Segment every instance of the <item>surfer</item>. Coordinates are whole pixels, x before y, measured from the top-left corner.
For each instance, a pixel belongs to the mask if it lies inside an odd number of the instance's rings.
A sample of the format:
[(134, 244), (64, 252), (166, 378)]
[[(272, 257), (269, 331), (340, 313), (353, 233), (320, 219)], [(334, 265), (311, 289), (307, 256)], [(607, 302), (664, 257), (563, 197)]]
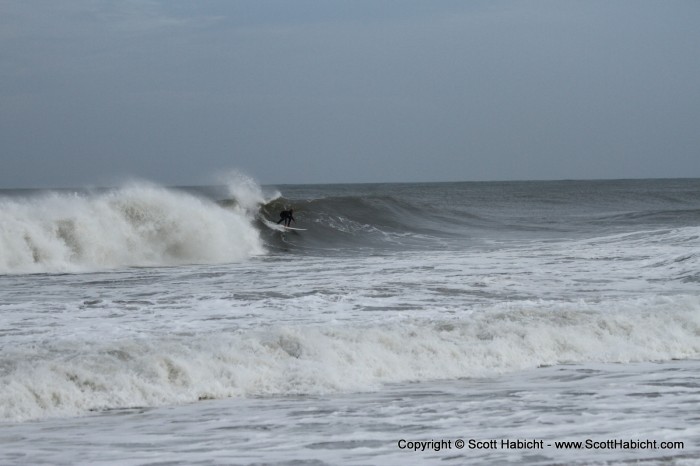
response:
[(288, 209), (290, 210), (284, 210), (280, 212), (280, 220), (276, 223), (279, 224), (284, 221), (284, 225), (285, 227), (289, 227), (290, 226), (292, 221), (296, 222), (296, 221), (293, 216), (293, 209)]

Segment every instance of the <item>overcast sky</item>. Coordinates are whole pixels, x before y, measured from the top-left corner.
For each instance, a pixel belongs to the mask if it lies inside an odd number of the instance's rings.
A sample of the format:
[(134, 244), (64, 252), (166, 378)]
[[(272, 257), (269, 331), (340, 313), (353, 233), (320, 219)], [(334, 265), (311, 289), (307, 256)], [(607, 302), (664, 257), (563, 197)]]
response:
[(0, 188), (111, 185), (128, 176), (174, 185), (209, 183), (222, 171), (239, 170), (266, 184), (407, 181), (700, 177), (700, 1), (577, 0), (527, 1), (246, 0), (0, 0)]

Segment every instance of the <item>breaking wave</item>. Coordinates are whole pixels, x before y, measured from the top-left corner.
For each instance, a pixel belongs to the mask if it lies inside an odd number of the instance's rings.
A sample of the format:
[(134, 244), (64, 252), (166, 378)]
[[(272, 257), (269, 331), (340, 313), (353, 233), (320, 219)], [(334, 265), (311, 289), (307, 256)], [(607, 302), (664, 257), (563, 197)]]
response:
[(687, 295), (602, 303), (548, 303), (544, 301), (497, 305), (460, 318), (435, 320), (406, 319), (374, 326), (321, 324), (296, 327), (280, 326), (235, 332), (109, 341), (53, 341), (38, 345), (20, 346), (4, 352), (0, 361), (0, 420), (13, 421), (82, 414), (90, 411), (162, 405), (232, 397), (320, 394), (375, 390), (388, 383), (487, 376), (546, 365), (595, 362), (621, 363), (698, 357), (700, 353), (700, 318), (698, 297)]
[[(288, 186), (284, 195), (280, 191), (265, 192), (253, 179), (234, 172), (219, 178), (219, 191), (207, 191), (211, 186), (186, 190), (170, 189), (142, 183), (97, 193), (50, 192), (30, 197), (0, 197), (0, 273), (40, 273), (85, 271), (128, 266), (157, 266), (193, 263), (227, 263), (267, 252), (352, 254), (368, 250), (383, 252), (408, 249), (434, 250), (479, 245), (497, 239), (535, 239), (605, 238), (638, 231), (655, 232), (697, 228), (700, 217), (693, 185), (678, 191), (671, 200), (660, 199), (658, 193), (643, 183), (632, 183), (622, 195), (617, 184), (602, 184), (584, 196), (572, 186), (555, 184), (498, 183), (485, 186), (471, 183), (337, 186), (332, 187)], [(294, 207), (297, 226), (307, 231), (285, 235), (267, 225), (278, 220), (280, 211)]]
[(234, 261), (264, 253), (263, 243), (246, 209), (224, 209), (210, 199), (181, 191), (141, 183), (98, 193), (76, 193), (52, 192), (26, 198), (8, 197), (0, 198), (0, 273), (72, 272), (128, 266), (157, 266), (190, 263), (217, 263)]

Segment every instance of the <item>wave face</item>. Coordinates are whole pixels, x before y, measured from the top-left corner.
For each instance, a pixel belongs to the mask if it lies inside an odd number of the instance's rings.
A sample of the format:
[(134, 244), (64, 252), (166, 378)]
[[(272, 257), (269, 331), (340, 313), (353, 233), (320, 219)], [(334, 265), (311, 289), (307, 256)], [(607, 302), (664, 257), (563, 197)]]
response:
[[(266, 253), (323, 254), (391, 253), (400, 250), (445, 250), (478, 247), (495, 240), (531, 239), (540, 241), (576, 237), (593, 237), (640, 231), (678, 228), (700, 225), (700, 187), (697, 180), (674, 180), (591, 182), (456, 183), (312, 186), (290, 186), (267, 193), (251, 179), (235, 174), (222, 186), (185, 189), (169, 189), (143, 183), (97, 192), (47, 192), (21, 196), (0, 196), (0, 273), (38, 273), (75, 272), (134, 266), (166, 266), (196, 263), (214, 264), (232, 262)], [(308, 231), (284, 235), (266, 225), (278, 220), (280, 210), (295, 208), (296, 225)]]
[(288, 252), (337, 251), (416, 249), (461, 249), (497, 239), (555, 240), (561, 238), (588, 238), (638, 231), (700, 226), (700, 182), (696, 180), (627, 180), (629, 181), (456, 183), (318, 186), (292, 186), (285, 189), (284, 194), (261, 206), (259, 216), (276, 222), (278, 212), (293, 206), (298, 221), (297, 225), (309, 229), (303, 236), (289, 236), (281, 243), (278, 235), (264, 234), (265, 241), (274, 249), (282, 249)]
[(70, 272), (129, 266), (158, 266), (188, 263), (209, 263), (230, 262), (262, 253), (264, 248), (258, 233), (242, 210), (225, 210), (211, 200), (183, 192), (145, 184), (135, 185), (99, 193), (71, 193), (51, 192), (24, 198), (10, 197), (0, 198), (0, 273), (55, 272)]

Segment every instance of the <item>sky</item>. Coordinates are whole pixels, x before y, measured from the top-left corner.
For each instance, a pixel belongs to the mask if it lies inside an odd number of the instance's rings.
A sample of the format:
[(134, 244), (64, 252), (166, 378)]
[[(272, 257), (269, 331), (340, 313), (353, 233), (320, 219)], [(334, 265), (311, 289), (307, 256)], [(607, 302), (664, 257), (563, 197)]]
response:
[(700, 2), (696, 0), (507, 0), (313, 0), (0, 0), (0, 188), (110, 186), (132, 177), (170, 185), (211, 184), (222, 172), (239, 171), (265, 184), (700, 177)]

